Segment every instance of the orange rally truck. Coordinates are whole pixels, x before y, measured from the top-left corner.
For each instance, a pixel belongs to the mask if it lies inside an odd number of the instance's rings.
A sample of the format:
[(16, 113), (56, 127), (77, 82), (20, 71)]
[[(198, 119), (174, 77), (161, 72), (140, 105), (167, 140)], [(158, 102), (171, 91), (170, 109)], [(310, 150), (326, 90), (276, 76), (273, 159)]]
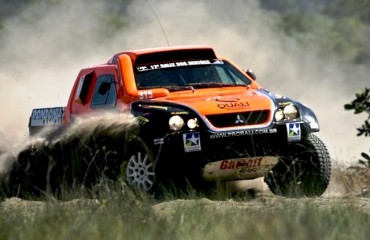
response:
[[(66, 107), (33, 109), (29, 124), (30, 135), (36, 136), (47, 126), (61, 126), (65, 129), (81, 117), (94, 113), (98, 115), (108, 111), (134, 115), (136, 130), (128, 133), (122, 143), (112, 144), (117, 141), (117, 137), (104, 136), (104, 140), (95, 145), (97, 151), (104, 146), (116, 154), (99, 167), (91, 176), (95, 179), (108, 169), (110, 173), (105, 175), (114, 180), (120, 179), (133, 189), (149, 193), (157, 191), (162, 187), (180, 187), (190, 183), (194, 188), (205, 189), (216, 182), (255, 179), (263, 176), (272, 193), (285, 196), (319, 196), (324, 193), (329, 183), (331, 168), (330, 156), (324, 144), (314, 133), (320, 130), (318, 121), (313, 111), (305, 105), (288, 97), (276, 95), (261, 87), (256, 81), (255, 74), (250, 70), (245, 71), (226, 58), (218, 56), (210, 46), (182, 46), (126, 51), (115, 54), (107, 63), (82, 69), (76, 79)], [(20, 181), (24, 185), (42, 181), (26, 170), (26, 165), (38, 168), (38, 163), (32, 163), (30, 156), (35, 156), (35, 149), (45, 148), (51, 141), (44, 141), (41, 146), (29, 148), (27, 158), (24, 152), (20, 154), (17, 165), (13, 169), (18, 189)], [(67, 166), (65, 157), (62, 165), (64, 180), (66, 175), (74, 178), (80, 174), (87, 176), (90, 169), (87, 165), (79, 168)], [(47, 179), (62, 179), (57, 176), (52, 176)], [(67, 171), (82, 171), (73, 174)], [(28, 179), (26, 184), (20, 177)], [(69, 145), (69, 149), (76, 145)]]

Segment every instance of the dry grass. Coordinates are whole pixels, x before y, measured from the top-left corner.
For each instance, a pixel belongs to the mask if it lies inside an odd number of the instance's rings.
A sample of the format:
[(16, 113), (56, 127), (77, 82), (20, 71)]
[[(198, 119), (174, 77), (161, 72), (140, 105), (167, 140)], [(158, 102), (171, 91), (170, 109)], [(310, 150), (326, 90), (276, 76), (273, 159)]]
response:
[[(168, 191), (160, 200), (135, 195), (123, 184), (115, 184), (103, 182), (94, 190), (78, 189), (64, 191), (58, 200), (51, 195), (41, 196), (39, 200), (30, 201), (17, 198), (4, 199), (0, 204), (0, 239), (149, 239), (312, 239), (366, 239), (370, 234), (368, 223), (370, 211), (370, 193), (370, 170), (363, 168), (346, 168), (334, 165), (330, 185), (323, 197), (313, 198), (286, 198), (276, 196), (270, 193), (261, 178), (254, 181), (240, 182), (234, 186), (227, 185), (210, 198), (196, 193), (192, 189), (180, 196)], [(69, 143), (77, 134), (81, 140), (89, 130), (71, 131), (59, 138), (57, 142)], [(233, 194), (234, 189), (240, 190), (237, 195)], [(85, 129), (91, 129), (91, 124), (87, 124)], [(53, 143), (55, 139), (51, 138), (49, 143)], [(87, 145), (82, 145), (84, 150)], [(112, 118), (113, 123), (117, 120)], [(112, 124), (108, 121), (107, 126)]]
[(332, 187), (337, 191), (337, 195), (352, 195), (365, 196), (369, 196), (370, 184), (370, 169), (361, 166), (343, 167), (336, 166), (332, 172), (331, 181), (335, 186)]
[[(230, 198), (226, 195), (210, 200), (191, 191), (180, 199), (168, 192), (162, 200), (158, 200), (138, 196), (134, 194), (123, 185), (103, 185), (91, 199), (82, 198), (66, 201), (57, 200), (50, 198), (39, 201), (28, 201), (17, 198), (6, 199), (0, 203), (0, 239), (103, 239), (261, 239), (367, 239), (370, 233), (368, 222), (370, 211), (370, 198), (359, 195), (356, 191), (368, 186), (368, 173), (365, 169), (353, 170), (339, 169), (335, 168), (333, 172), (332, 185), (340, 186), (344, 194), (334, 196), (327, 193), (324, 197), (314, 198), (286, 198), (276, 196), (265, 190)], [(71, 195), (75, 197), (79, 194), (75, 193)]]

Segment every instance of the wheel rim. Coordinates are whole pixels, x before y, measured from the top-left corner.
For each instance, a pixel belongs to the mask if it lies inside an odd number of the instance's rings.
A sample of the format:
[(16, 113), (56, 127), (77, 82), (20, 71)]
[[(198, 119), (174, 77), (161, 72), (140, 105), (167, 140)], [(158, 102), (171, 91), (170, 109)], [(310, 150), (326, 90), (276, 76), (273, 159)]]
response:
[(129, 158), (126, 170), (126, 177), (128, 185), (141, 191), (147, 192), (151, 189), (154, 184), (155, 175), (153, 169), (153, 165), (148, 155), (140, 152), (137, 152)]

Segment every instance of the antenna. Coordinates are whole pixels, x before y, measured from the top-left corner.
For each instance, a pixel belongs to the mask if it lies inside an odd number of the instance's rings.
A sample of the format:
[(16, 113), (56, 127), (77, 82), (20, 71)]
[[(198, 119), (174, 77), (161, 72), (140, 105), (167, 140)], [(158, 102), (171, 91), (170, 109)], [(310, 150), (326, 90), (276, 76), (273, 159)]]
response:
[(170, 44), (167, 37), (163, 27), (160, 21), (160, 20), (157, 15), (155, 11), (150, 2), (150, 0), (147, 0), (148, 3), (150, 8), (151, 9), (153, 14), (157, 20), (161, 28), (163, 34), (166, 40), (168, 46), (170, 46)]

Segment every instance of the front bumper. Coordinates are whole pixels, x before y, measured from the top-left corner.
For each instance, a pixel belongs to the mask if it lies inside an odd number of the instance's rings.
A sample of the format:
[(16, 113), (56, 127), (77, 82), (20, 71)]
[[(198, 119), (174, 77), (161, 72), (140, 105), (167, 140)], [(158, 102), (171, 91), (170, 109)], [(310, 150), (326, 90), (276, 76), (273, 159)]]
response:
[[(208, 129), (191, 131), (181, 131), (168, 134), (163, 138), (154, 140), (155, 143), (160, 146), (157, 158), (157, 165), (160, 167), (162, 175), (172, 173), (177, 176), (184, 175), (188, 178), (203, 178), (204, 174), (205, 166), (217, 162), (220, 164), (225, 160), (233, 159), (240, 162), (246, 161), (246, 159), (256, 157), (276, 157), (280, 151), (291, 143), (304, 140), (308, 135), (310, 129), (308, 124), (302, 121), (275, 124), (267, 128), (241, 130), (213, 131)], [(258, 175), (244, 178), (248, 179), (262, 175), (256, 174)], [(219, 179), (233, 178), (232, 176)], [(237, 177), (237, 179), (243, 179), (243, 177)], [(268, 168), (273, 167), (271, 163)], [(239, 170), (235, 168), (236, 173)], [(210, 180), (218, 180), (213, 178)]]

